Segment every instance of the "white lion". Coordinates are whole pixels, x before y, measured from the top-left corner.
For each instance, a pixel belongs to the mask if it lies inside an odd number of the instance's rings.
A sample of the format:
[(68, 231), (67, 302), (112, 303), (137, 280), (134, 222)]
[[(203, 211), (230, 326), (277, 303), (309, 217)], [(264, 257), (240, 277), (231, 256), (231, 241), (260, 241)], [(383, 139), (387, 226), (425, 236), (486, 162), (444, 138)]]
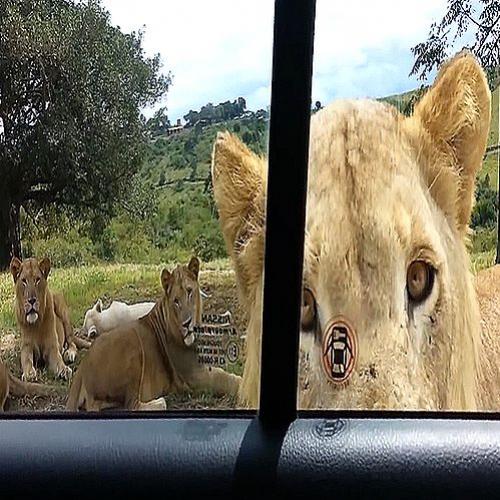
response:
[(139, 319), (149, 313), (154, 306), (156, 302), (145, 302), (133, 304), (128, 304), (124, 302), (117, 301), (113, 301), (107, 309), (104, 309), (100, 298), (94, 306), (85, 313), (84, 321), (82, 329), (82, 333), (90, 337), (96, 337), (117, 327), (125, 323)]

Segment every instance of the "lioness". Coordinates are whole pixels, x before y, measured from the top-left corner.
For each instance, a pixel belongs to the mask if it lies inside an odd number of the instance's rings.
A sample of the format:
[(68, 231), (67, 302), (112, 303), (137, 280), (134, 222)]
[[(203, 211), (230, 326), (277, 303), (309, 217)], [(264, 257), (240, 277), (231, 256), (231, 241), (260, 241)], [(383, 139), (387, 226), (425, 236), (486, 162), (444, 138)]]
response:
[(47, 280), (51, 267), (49, 259), (45, 258), (39, 261), (33, 257), (22, 261), (15, 257), (11, 260), (10, 269), (14, 280), (16, 297), (15, 304), (15, 312), (21, 335), (21, 354), (22, 380), (32, 380), (38, 378), (34, 362), (44, 362), (56, 376), (66, 379), (71, 378), (72, 370), (63, 362), (74, 362), (78, 347), (90, 347), (89, 343), (74, 336), (70, 322), (68, 308), (62, 294), (52, 293), (48, 286)]
[[(482, 164), (490, 123), (490, 93), (484, 72), (471, 54), (461, 53), (442, 67), (433, 85), (416, 106), (412, 117), (405, 117), (388, 104), (366, 100), (337, 101), (314, 115), (311, 120), (309, 169), (304, 266), (301, 347), (305, 354), (305, 373), (300, 402), (301, 407), (437, 409), (471, 410), (478, 408), (500, 408), (499, 358), (481, 342), (480, 317), (466, 244), (476, 174)], [(258, 395), (267, 165), (265, 159), (257, 156), (230, 133), (219, 133), (213, 149), (212, 180), (225, 242), (235, 268), (240, 294), (248, 313), (247, 356), (240, 393), (242, 404), (257, 407)], [(498, 317), (488, 340), (498, 344), (500, 335)], [(485, 363), (493, 370), (486, 386), (480, 372)]]
[(10, 394), (16, 396), (21, 397), (25, 395), (37, 395), (44, 396), (50, 394), (53, 388), (47, 385), (35, 383), (24, 382), (11, 374), (5, 364), (0, 359), (0, 411), (5, 410), (5, 402)]
[(72, 383), (66, 408), (73, 411), (81, 409), (97, 411), (108, 408), (122, 408), (134, 410), (165, 409), (165, 400), (160, 396), (190, 388), (208, 389), (220, 394), (237, 394), (240, 378), (219, 368), (208, 368), (198, 364), (192, 327), (201, 321), (201, 305), (198, 280), (199, 260), (193, 257), (187, 266), (177, 266), (171, 273), (165, 268), (160, 275), (164, 294), (146, 316), (115, 329), (97, 338), (78, 369)]

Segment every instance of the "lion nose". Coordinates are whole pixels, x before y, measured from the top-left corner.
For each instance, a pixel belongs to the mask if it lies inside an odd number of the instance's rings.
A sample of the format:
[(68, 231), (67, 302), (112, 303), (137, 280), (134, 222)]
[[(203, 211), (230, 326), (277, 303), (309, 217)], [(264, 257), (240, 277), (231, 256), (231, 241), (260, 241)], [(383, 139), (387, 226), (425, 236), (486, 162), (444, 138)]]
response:
[(31, 298), (29, 299), (28, 300), (28, 301), (30, 305), (34, 305), (36, 301), (36, 298)]

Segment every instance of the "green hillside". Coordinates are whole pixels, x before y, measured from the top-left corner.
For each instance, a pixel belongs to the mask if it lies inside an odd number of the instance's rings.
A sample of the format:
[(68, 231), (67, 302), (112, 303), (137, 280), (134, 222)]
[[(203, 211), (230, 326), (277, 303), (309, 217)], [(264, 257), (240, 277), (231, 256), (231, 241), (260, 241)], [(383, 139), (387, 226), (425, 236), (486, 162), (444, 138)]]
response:
[(205, 126), (196, 126), (185, 129), (176, 135), (160, 137), (151, 142), (148, 148), (142, 170), (144, 177), (158, 187), (167, 189), (174, 187), (178, 191), (184, 187), (188, 188), (197, 183), (204, 183), (209, 176), (212, 147), (218, 131), (228, 130), (239, 136), (251, 149), (260, 154), (265, 152), (267, 141), (267, 121), (261, 117), (257, 118), (254, 113), (248, 112), (248, 116)]
[[(217, 132), (221, 130), (229, 130), (239, 136), (252, 149), (260, 154), (265, 152), (267, 141), (267, 122), (261, 115), (257, 119), (256, 114), (249, 112), (247, 117), (229, 120), (206, 126), (196, 126), (185, 129), (178, 134), (171, 136), (161, 136), (152, 141), (147, 150), (142, 173), (146, 180), (161, 189), (173, 189), (177, 192), (185, 189), (189, 190), (198, 185), (203, 185), (209, 176), (210, 161), (212, 148)], [(498, 110), (499, 88), (492, 93), (492, 125), (488, 141), (489, 146), (498, 143)], [(402, 112), (408, 110), (408, 106), (416, 91), (411, 91), (385, 97), (380, 99), (395, 106)], [(498, 170), (497, 155), (493, 154), (487, 157), (484, 164), (482, 175), (489, 174), (491, 186), (497, 188)]]
[[(212, 148), (217, 132), (223, 130), (229, 130), (237, 135), (252, 149), (260, 154), (266, 153), (268, 118), (258, 113), (246, 112), (245, 117), (223, 121), (209, 125), (198, 124), (185, 129), (176, 135), (159, 137), (149, 145), (142, 171), (143, 178), (156, 189), (160, 200), (158, 214), (153, 222), (156, 236), (155, 246), (170, 247), (193, 248), (198, 251), (203, 244), (208, 248), (207, 257), (218, 257), (224, 255), (224, 247), (218, 226), (217, 216), (211, 195), (210, 176), (210, 165)], [(494, 197), (488, 190), (498, 190), (498, 154), (491, 154), (486, 157), (480, 175), (481, 187), (478, 186), (478, 202), (484, 201), (483, 205), (477, 203), (482, 212), (473, 218), (477, 226), (490, 225), (494, 217), (491, 212), (491, 204)], [(402, 112), (409, 113), (416, 99), (423, 94), (422, 89), (386, 97), (381, 99), (397, 107)], [(492, 106), (492, 124), (488, 145), (495, 144), (498, 139), (498, 108), (499, 88), (493, 93)], [(200, 233), (204, 234), (207, 240), (197, 241)]]
[(204, 261), (226, 256), (225, 248), (211, 191), (210, 164), (213, 144), (218, 131), (227, 130), (237, 135), (254, 151), (259, 154), (263, 154), (267, 146), (267, 123), (262, 113), (256, 114), (247, 111), (243, 117), (203, 126), (199, 124), (185, 129), (175, 135), (161, 136), (150, 143), (147, 149), (141, 172), (142, 181), (153, 191), (157, 202), (157, 209), (153, 219), (145, 222), (152, 230), (149, 236), (153, 247), (160, 250), (160, 255), (175, 259), (186, 256), (189, 252), (198, 254)]

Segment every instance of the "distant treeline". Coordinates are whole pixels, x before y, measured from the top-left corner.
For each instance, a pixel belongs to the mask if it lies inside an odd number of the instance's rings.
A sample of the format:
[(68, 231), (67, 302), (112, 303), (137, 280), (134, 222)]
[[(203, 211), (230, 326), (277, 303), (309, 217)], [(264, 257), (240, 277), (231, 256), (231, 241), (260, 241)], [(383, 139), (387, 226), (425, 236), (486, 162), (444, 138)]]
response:
[(232, 102), (228, 100), (217, 105), (209, 103), (201, 107), (200, 111), (191, 110), (183, 117), (186, 122), (186, 127), (192, 127), (199, 123), (207, 124), (211, 124), (238, 118), (244, 115), (246, 111), (246, 102), (243, 97), (239, 97), (234, 101)]

